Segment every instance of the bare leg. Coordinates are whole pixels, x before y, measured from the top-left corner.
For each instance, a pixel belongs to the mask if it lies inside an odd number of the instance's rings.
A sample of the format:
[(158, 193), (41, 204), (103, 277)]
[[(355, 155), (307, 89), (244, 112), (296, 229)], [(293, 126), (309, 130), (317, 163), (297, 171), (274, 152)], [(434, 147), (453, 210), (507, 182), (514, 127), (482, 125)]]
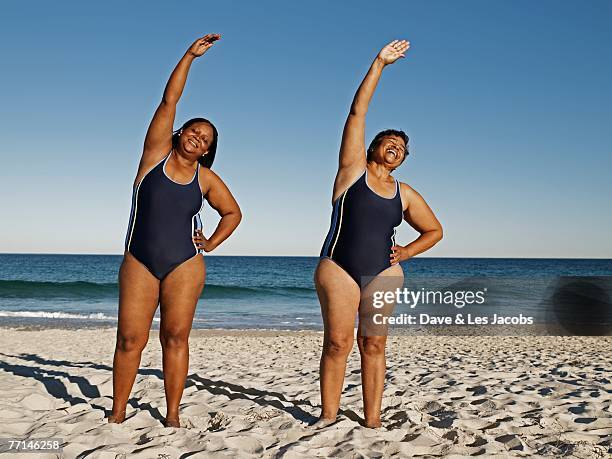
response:
[(164, 422), (165, 426), (179, 427), (179, 406), (185, 384), (189, 363), (189, 338), (196, 306), (205, 282), (205, 265), (203, 257), (198, 254), (180, 265), (164, 278), (161, 283), (160, 340), (162, 346), (163, 368), (165, 391), (167, 406), (166, 418)]
[(381, 422), (380, 418), (386, 366), (385, 350), (386, 342), (386, 336), (358, 336), (358, 346), (361, 354), (362, 384), (365, 424), (368, 427), (381, 427)]
[(152, 320), (158, 305), (159, 291), (159, 281), (138, 261), (130, 253), (126, 252), (119, 271), (119, 304), (118, 325), (113, 365), (113, 405), (112, 412), (107, 421), (116, 423), (124, 421), (127, 402), (140, 364), (141, 354), (147, 343)]
[(335, 420), (339, 407), (348, 356), (353, 346), (355, 321), (356, 314), (359, 306), (360, 292), (359, 288), (355, 282), (345, 271), (332, 261), (324, 258), (320, 261), (315, 273), (315, 283), (321, 307), (324, 326), (324, 340), (320, 366), (320, 384), (322, 408), (320, 419), (323, 423)]
[(373, 325), (373, 314), (378, 313), (385, 317), (391, 316), (395, 302), (385, 302), (382, 308), (373, 308), (373, 292), (394, 292), (397, 288), (401, 288), (403, 284), (403, 272), (401, 266), (397, 265), (388, 268), (371, 281), (362, 292), (360, 308), (360, 320), (357, 340), (361, 356), (362, 382), (364, 408), (365, 426), (375, 428), (381, 426), (381, 410), (386, 368), (385, 350), (387, 338), (387, 327)]

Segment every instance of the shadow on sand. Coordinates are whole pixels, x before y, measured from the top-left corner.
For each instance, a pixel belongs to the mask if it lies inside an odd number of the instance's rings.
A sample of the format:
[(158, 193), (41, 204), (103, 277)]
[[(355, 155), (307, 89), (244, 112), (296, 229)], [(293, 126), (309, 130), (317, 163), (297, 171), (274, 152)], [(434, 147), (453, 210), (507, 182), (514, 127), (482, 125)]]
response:
[[(59, 368), (89, 368), (111, 372), (113, 367), (89, 361), (73, 362), (62, 360), (54, 360), (43, 358), (35, 354), (10, 354), (0, 353), (4, 357), (19, 359), (37, 365), (33, 366), (12, 364), (0, 360), (0, 369), (18, 376), (34, 379), (41, 382), (50, 395), (72, 405), (83, 403), (90, 403), (84, 398), (70, 395), (66, 387), (60, 378), (64, 378), (78, 387), (82, 395), (90, 400), (101, 396), (99, 389), (82, 376), (75, 376)], [(316, 422), (317, 418), (300, 407), (316, 408), (309, 400), (290, 400), (283, 393), (252, 388), (220, 380), (212, 380), (194, 373), (187, 376), (185, 387), (195, 386), (199, 390), (204, 390), (214, 395), (224, 395), (231, 400), (238, 399), (247, 400), (263, 407), (273, 407), (288, 414), (298, 421), (310, 424)], [(139, 403), (136, 399), (130, 398), (129, 405), (136, 409), (148, 411), (152, 417), (162, 422), (164, 417), (160, 411), (147, 403)], [(340, 410), (338, 414), (362, 425), (363, 419), (352, 410)], [(139, 369), (138, 374), (142, 375), (153, 376), (163, 381), (163, 374), (161, 370), (155, 369)], [(106, 417), (111, 413), (100, 405), (90, 404), (93, 408), (103, 410)], [(42, 366), (51, 366), (59, 369), (47, 369)]]

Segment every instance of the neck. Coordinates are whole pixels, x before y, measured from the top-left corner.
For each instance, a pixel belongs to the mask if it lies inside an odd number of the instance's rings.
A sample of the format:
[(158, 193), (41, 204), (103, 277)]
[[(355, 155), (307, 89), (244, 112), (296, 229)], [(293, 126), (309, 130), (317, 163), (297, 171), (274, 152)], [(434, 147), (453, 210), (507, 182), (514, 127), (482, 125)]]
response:
[(388, 179), (393, 171), (394, 170), (383, 164), (377, 163), (373, 161), (369, 161), (367, 165), (368, 171), (379, 179), (383, 180)]
[(171, 153), (175, 153), (172, 156), (174, 157), (176, 162), (177, 161), (180, 165), (180, 166), (188, 168), (193, 168), (194, 163), (197, 163), (197, 159), (195, 160), (191, 160), (183, 155), (181, 153), (179, 149), (174, 147), (173, 146)]

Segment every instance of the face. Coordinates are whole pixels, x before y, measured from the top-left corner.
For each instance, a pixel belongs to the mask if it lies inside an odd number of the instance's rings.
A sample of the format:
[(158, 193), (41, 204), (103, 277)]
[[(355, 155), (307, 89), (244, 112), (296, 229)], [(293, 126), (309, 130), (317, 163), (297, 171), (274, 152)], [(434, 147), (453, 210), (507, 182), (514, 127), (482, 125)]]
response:
[(207, 123), (197, 122), (182, 130), (179, 142), (184, 152), (195, 157), (199, 157), (207, 152), (214, 139), (214, 132), (212, 127)]
[(373, 158), (376, 162), (384, 164), (392, 168), (398, 167), (403, 161), (406, 155), (406, 145), (402, 137), (394, 135), (389, 135), (382, 138), (374, 152)]

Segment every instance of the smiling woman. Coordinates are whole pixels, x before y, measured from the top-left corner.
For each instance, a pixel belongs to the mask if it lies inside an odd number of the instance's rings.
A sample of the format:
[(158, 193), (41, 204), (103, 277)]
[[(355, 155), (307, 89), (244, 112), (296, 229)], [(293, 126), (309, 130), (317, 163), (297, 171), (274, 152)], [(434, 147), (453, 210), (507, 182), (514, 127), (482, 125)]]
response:
[[(218, 132), (214, 125), (206, 118), (192, 118), (176, 131), (172, 130), (177, 104), (183, 91), (189, 69), (193, 61), (204, 54), (221, 36), (216, 34), (209, 34), (195, 41), (176, 66), (166, 86), (162, 100), (153, 117), (146, 135), (143, 151), (133, 188), (132, 208), (125, 241), (125, 251), (119, 274), (119, 318), (113, 368), (113, 407), (109, 422), (123, 422), (128, 399), (137, 373), (141, 354), (148, 340), (148, 335), (157, 306), (161, 304), (160, 337), (162, 347), (164, 380), (167, 403), (166, 426), (179, 427), (178, 410), (188, 369), (188, 341), (196, 306), (204, 285), (206, 270), (202, 252), (210, 252), (231, 235), (241, 221), (241, 213), (236, 201), (223, 181), (210, 170), (217, 152)], [(200, 215), (205, 199), (222, 217), (210, 238), (203, 237)]]
[(408, 146), (409, 138), (402, 130), (388, 129), (380, 132), (374, 137), (369, 146), (367, 152), (366, 160), (371, 162), (374, 158), (374, 154), (378, 148), (382, 145), (382, 149), (386, 154), (389, 153), (394, 156), (387, 158), (389, 162), (393, 162), (397, 159), (401, 159), (402, 162), (408, 155)]
[[(372, 304), (371, 295), (372, 286), (384, 284), (384, 289), (391, 291), (403, 284), (403, 271), (398, 263), (430, 248), (442, 238), (442, 228), (436, 217), (420, 195), (407, 184), (399, 182), (391, 175), (403, 162), (408, 154), (408, 136), (402, 131), (390, 129), (377, 134), (365, 151), (365, 116), (372, 96), (384, 68), (405, 56), (410, 44), (404, 40), (395, 40), (383, 48), (375, 59), (354, 98), (343, 132), (339, 158), (339, 165), (332, 193), (332, 217), (329, 231), (324, 243), (314, 278), (324, 323), (324, 339), (320, 365), (322, 413), (317, 425), (324, 426), (334, 421), (338, 411), (347, 359), (354, 342), (354, 325), (357, 311), (360, 315), (357, 339), (361, 356), (365, 424), (370, 427), (379, 427), (386, 365), (385, 356), (386, 336), (364, 332), (369, 325), (367, 306)], [(404, 219), (421, 234), (416, 240), (405, 246), (396, 245), (395, 232)]]
[(192, 118), (184, 123), (183, 126), (174, 132), (172, 138), (172, 143), (173, 149), (176, 149), (181, 138), (181, 134), (183, 134), (183, 149), (188, 150), (195, 149), (196, 151), (204, 146), (207, 146), (207, 153), (198, 158), (198, 162), (205, 167), (210, 168), (214, 161), (216, 153), (218, 141), (218, 132), (215, 126), (208, 120), (204, 118)]

